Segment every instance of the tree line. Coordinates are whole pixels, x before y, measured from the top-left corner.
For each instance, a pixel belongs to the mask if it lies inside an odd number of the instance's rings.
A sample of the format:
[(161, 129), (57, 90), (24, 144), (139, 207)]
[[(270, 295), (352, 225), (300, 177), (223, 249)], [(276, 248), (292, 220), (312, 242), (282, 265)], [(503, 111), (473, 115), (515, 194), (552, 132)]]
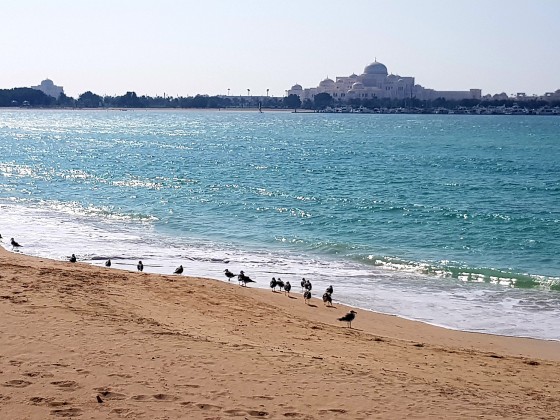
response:
[(490, 106), (503, 106), (510, 107), (515, 104), (528, 109), (536, 109), (546, 106), (560, 106), (560, 101), (550, 102), (539, 100), (515, 100), (511, 99), (497, 100), (485, 100), (465, 99), (457, 101), (446, 100), (442, 98), (429, 101), (422, 101), (416, 98), (400, 99), (381, 98), (353, 99), (344, 102), (339, 99), (334, 99), (329, 93), (322, 93), (315, 95), (313, 99), (307, 99), (302, 102), (298, 96), (293, 94), (286, 97), (249, 97), (196, 95), (192, 97), (161, 97), (139, 96), (134, 92), (128, 92), (121, 96), (101, 96), (89, 91), (83, 93), (76, 99), (62, 93), (58, 98), (54, 98), (38, 90), (29, 88), (14, 88), (12, 89), (0, 89), (0, 107), (24, 106), (54, 108), (58, 107), (67, 108), (190, 108), (209, 109), (232, 108), (254, 108), (258, 107), (278, 109), (288, 109), (323, 110), (329, 107), (349, 105), (355, 108), (361, 107), (370, 109), (383, 108), (412, 108), (425, 109), (438, 108), (455, 109), (459, 107), (471, 108), (479, 105)]

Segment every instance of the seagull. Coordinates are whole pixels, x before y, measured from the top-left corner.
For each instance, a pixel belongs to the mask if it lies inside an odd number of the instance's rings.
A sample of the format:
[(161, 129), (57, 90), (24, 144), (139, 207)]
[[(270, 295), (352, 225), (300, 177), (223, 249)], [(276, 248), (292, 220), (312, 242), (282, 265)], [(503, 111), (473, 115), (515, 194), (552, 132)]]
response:
[(174, 274), (182, 274), (183, 272), (183, 266), (181, 265), (175, 269)]
[(76, 256), (74, 255), (76, 254), (72, 254), (69, 260), (71, 263), (75, 263), (77, 260)]
[(347, 314), (340, 318), (337, 319), (340, 321), (344, 321), (348, 323), (349, 328), (351, 328), (351, 322), (355, 319), (356, 313), (355, 311), (351, 310), (351, 311), (347, 313)]
[(312, 289), (312, 285), (310, 281), (308, 280), (306, 280), (304, 287), (306, 290), (311, 291)]
[(277, 285), (277, 281), (274, 276), (273, 278), (272, 276), (272, 280), (270, 282), (270, 286), (273, 292), (275, 292), (275, 289)]
[(306, 282), (305, 278), (302, 278), (301, 282), (300, 282), (302, 289), (302, 293), (305, 287)]
[(327, 287), (326, 292), (332, 295), (333, 291), (333, 286), (331, 285)]
[(142, 272), (144, 267), (142, 261), (139, 261), (137, 265), (137, 270), (141, 272)]
[(289, 281), (288, 280), (284, 286), (284, 289), (286, 294), (289, 295), (289, 293), (291, 289), (291, 285)]
[(332, 306), (332, 298), (330, 293), (326, 292), (325, 292), (322, 297), (324, 303), (328, 306)]
[(0, 236), (0, 240), (2, 240), (3, 239), (1, 233)]
[(11, 243), (12, 247), (16, 248), (17, 247), (21, 247), (21, 245), (17, 242), (13, 239), (15, 238), (11, 238)]
[(304, 303), (307, 304), (308, 304), (308, 302), (311, 298), (311, 292), (308, 290), (306, 290), (303, 295), (304, 299)]
[(109, 259), (105, 262), (105, 266), (107, 267), (111, 267), (111, 260)]
[(251, 277), (245, 275), (243, 271), (240, 271), (240, 273), (238, 276), (238, 281), (244, 286), (251, 282), (256, 282), (250, 278)]
[(280, 289), (281, 292), (283, 288), (284, 290), (285, 285), (283, 281), (279, 278), (277, 280), (277, 284)]
[(235, 277), (235, 274), (230, 271), (226, 268), (224, 271), (225, 274), (228, 279), (229, 282), (231, 279), (231, 278)]

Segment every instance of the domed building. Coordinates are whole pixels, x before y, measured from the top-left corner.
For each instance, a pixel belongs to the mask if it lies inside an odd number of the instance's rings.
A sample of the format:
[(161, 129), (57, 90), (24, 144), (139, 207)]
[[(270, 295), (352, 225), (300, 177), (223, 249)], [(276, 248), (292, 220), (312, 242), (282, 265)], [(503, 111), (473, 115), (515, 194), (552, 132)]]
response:
[(63, 87), (54, 85), (53, 81), (47, 78), (47, 79), (43, 80), (40, 85), (36, 86), (31, 86), (32, 89), (39, 90), (46, 94), (50, 96), (58, 99), (58, 98), (63, 91)]
[(346, 102), (351, 99), (366, 99), (385, 98), (396, 99), (417, 98), (421, 100), (431, 100), (439, 98), (444, 98), (448, 100), (473, 99), (481, 99), (481, 92), (478, 88), (467, 91), (437, 91), (416, 85), (414, 77), (389, 74), (387, 67), (376, 60), (365, 67), (363, 73), (359, 75), (353, 74), (349, 76), (336, 77), (335, 82), (327, 77), (314, 88), (302, 88), (299, 84), (295, 85), (288, 91), (288, 95), (292, 94), (299, 95), (301, 102), (307, 99), (313, 100), (314, 96), (321, 93), (328, 93), (338, 102)]

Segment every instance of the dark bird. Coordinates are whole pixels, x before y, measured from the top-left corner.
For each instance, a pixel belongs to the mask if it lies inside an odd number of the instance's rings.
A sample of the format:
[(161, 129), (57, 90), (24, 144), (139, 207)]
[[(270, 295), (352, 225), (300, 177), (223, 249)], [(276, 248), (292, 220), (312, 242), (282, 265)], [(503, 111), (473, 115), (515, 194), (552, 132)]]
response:
[(287, 295), (289, 295), (289, 293), (291, 289), (291, 285), (289, 281), (287, 281), (284, 286), (284, 290)]
[(71, 263), (75, 263), (77, 260), (76, 256), (74, 255), (76, 254), (72, 254), (69, 260)]
[(277, 285), (279, 288), (281, 292), (284, 289), (285, 285), (283, 281), (279, 278), (277, 280)]
[(231, 279), (231, 278), (235, 277), (235, 274), (230, 271), (226, 268), (224, 271), (225, 274), (228, 279), (229, 282)]
[(333, 291), (333, 286), (331, 285), (327, 287), (326, 292), (332, 295)]
[(277, 285), (277, 280), (273, 277), (270, 282), (270, 286), (273, 292), (274, 292)]
[(308, 304), (308, 302), (311, 298), (311, 292), (308, 290), (306, 290), (303, 295), (304, 299), (304, 303)]
[(142, 272), (144, 267), (142, 261), (139, 261), (137, 265), (137, 270), (141, 272)]
[(355, 319), (356, 313), (355, 311), (351, 310), (351, 311), (347, 313), (347, 314), (340, 318), (338, 318), (339, 321), (343, 321), (348, 323), (349, 328), (351, 328), (351, 322)]
[(332, 298), (330, 293), (326, 292), (325, 292), (322, 297), (324, 303), (328, 306), (332, 306)]
[(1, 233), (0, 236), (0, 240), (2, 240), (3, 239)]
[(311, 291), (312, 289), (312, 285), (310, 281), (308, 280), (306, 280), (304, 287), (306, 290)]
[(98, 403), (103, 403), (103, 401), (99, 395), (97, 395), (96, 398)]
[(302, 278), (301, 282), (300, 282), (302, 290), (302, 293), (305, 287), (306, 282), (305, 278)]
[(105, 266), (107, 267), (111, 267), (111, 263), (112, 264), (110, 259), (109, 259), (105, 262)]
[(182, 274), (183, 272), (183, 266), (181, 265), (175, 269), (174, 274)]
[(11, 238), (11, 242), (10, 242), (12, 246), (12, 247), (16, 248), (17, 247), (21, 247), (21, 245), (17, 242), (13, 239), (15, 238)]
[(241, 285), (246, 287), (247, 283), (256, 282), (250, 278), (251, 277), (245, 275), (243, 271), (240, 271), (240, 273), (238, 276), (238, 280)]

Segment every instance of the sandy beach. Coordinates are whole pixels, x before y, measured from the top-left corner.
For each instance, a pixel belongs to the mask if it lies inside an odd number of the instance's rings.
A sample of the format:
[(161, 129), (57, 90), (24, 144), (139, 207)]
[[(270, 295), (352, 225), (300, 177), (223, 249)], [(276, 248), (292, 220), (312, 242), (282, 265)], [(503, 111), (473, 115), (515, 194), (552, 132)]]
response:
[(558, 418), (560, 411), (560, 343), (453, 331), (358, 309), (351, 329), (337, 319), (351, 309), (335, 302), (331, 309), (315, 298), (306, 306), (297, 283), (290, 295), (210, 279), (138, 273), (31, 257), (0, 250), (0, 419), (41, 419), (63, 417), (90, 419), (124, 418), (135, 419), (216, 419), (239, 418), (297, 419), (508, 418)]

